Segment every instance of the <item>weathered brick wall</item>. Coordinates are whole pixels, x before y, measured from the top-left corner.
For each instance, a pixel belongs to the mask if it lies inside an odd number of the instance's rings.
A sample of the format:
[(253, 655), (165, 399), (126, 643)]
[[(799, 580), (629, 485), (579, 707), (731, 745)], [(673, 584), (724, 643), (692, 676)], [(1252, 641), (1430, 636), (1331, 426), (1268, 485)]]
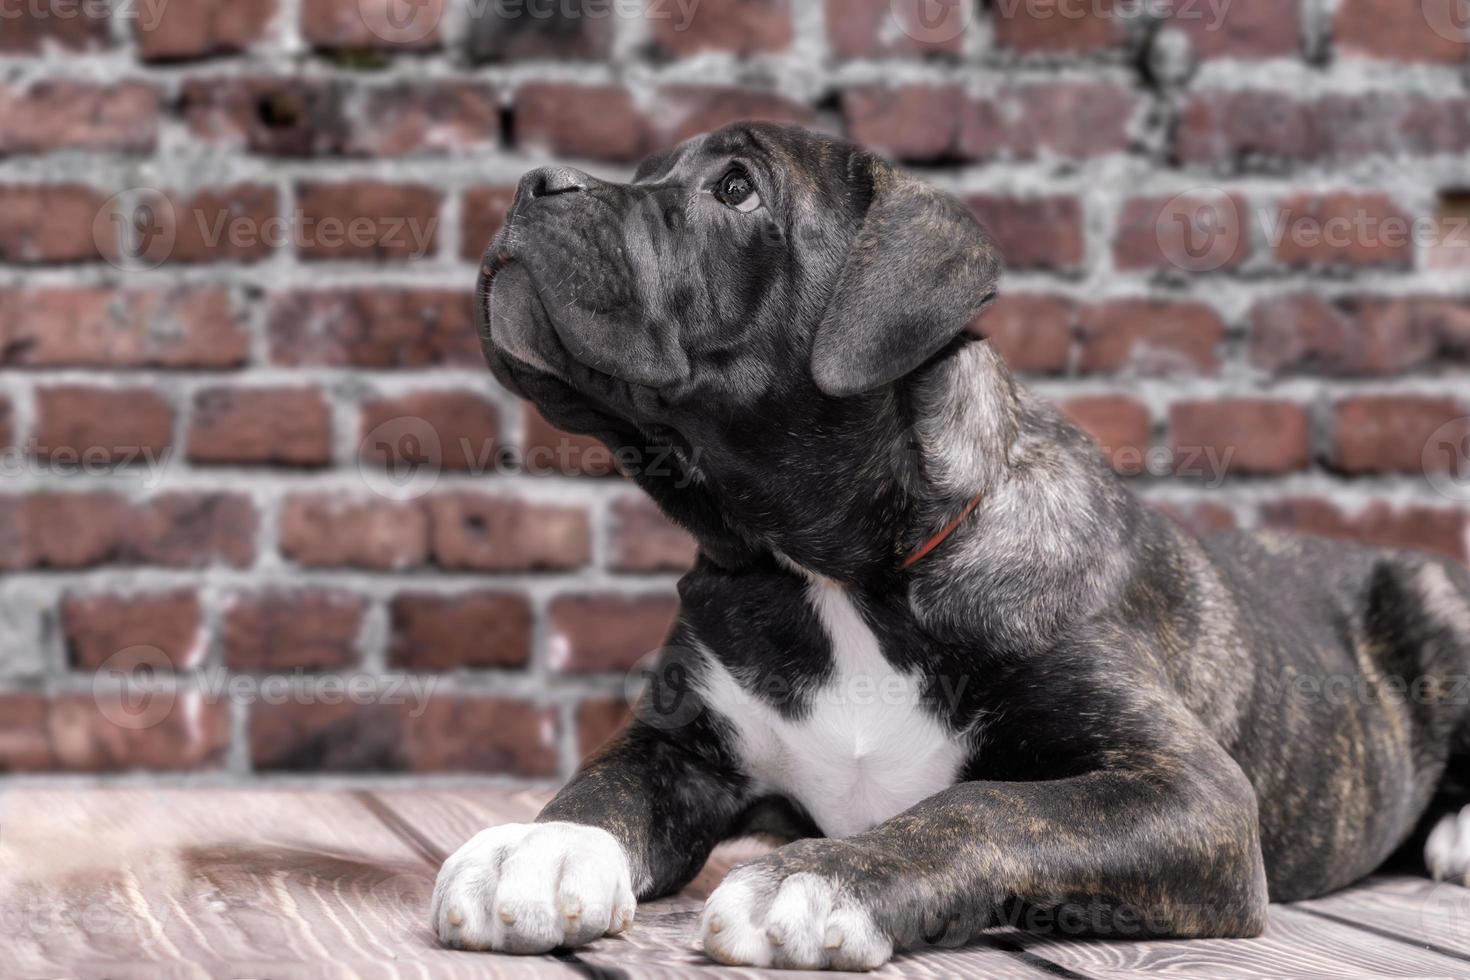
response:
[[(620, 717), (624, 670), (657, 643), (691, 547), (580, 441), (564, 439), (490, 383), (473, 337), (470, 298), (478, 260), (520, 171), (558, 157), (617, 177), (648, 150), (744, 115), (799, 120), (846, 132), (902, 158), (970, 201), (1001, 241), (1012, 272), (987, 325), (1016, 368), (1098, 434), (1141, 491), (1201, 526), (1272, 525), (1467, 555), (1470, 432), (1454, 424), (1470, 412), (1470, 97), (1460, 0), (1181, 0), (1144, 5), (1123, 0), (995, 0), (979, 5), (877, 0), (114, 0), (11, 0), (0, 0), (0, 628), (0, 769), (360, 770), (562, 773)], [(162, 682), (143, 696), (123, 678), (151, 670)]]

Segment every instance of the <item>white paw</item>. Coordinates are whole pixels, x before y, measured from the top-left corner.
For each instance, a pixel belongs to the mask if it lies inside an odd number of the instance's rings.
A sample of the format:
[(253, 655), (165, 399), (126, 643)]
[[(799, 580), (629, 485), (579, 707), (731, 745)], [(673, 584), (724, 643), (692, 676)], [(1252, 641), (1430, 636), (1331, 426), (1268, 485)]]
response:
[(877, 928), (867, 910), (844, 896), (829, 881), (813, 873), (799, 873), (780, 879), (759, 865), (735, 869), (707, 900), (699, 925), (703, 948), (710, 957), (724, 964), (801, 969), (874, 970), (892, 957), (892, 943)]
[(431, 904), (431, 922), (440, 941), (449, 947), (525, 954), (542, 953), (559, 946), (578, 946), (604, 935), (622, 933), (632, 922), (636, 906), (628, 861), (620, 844), (603, 829), (563, 822), (503, 825), (481, 831), (446, 860), (438, 876)]
[(1457, 814), (1449, 814), (1442, 817), (1432, 830), (1425, 844), (1425, 860), (1433, 879), (1467, 885), (1467, 874), (1470, 870), (1470, 807), (1465, 807)]

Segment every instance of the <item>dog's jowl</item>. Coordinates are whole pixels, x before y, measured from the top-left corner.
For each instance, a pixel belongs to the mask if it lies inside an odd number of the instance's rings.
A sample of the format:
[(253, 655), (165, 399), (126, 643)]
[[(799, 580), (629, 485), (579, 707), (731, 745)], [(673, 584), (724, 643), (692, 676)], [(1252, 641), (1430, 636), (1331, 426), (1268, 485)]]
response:
[[(758, 828), (796, 840), (734, 871), (709, 899), (698, 929), (706, 953), (727, 964), (873, 969), (900, 949), (962, 941), (999, 922), (1114, 936), (1249, 937), (1264, 929), (1267, 902), (1316, 896), (1363, 877), (1438, 815), (1437, 802), (1470, 803), (1465, 685), (1470, 659), (1470, 577), (1439, 559), (1260, 534), (1198, 538), (1134, 499), (1079, 432), (1017, 385), (972, 324), (996, 291), (1001, 267), (991, 243), (961, 205), (851, 144), (791, 127), (730, 127), (648, 160), (627, 185), (556, 167), (530, 172), (485, 260), (480, 291), (482, 340), (494, 375), (564, 429), (594, 434), (627, 460), (662, 460), (628, 474), (701, 543), (696, 567), (680, 583), (681, 609), (649, 690), (628, 728), (590, 760), (533, 824), (491, 828), (446, 861), (433, 895), (433, 928), (449, 946), (524, 953), (587, 942), (627, 927), (638, 901), (680, 889), (719, 841)], [(1453, 819), (1435, 829), (1427, 849), (1437, 875), (1461, 879), (1470, 865), (1470, 832)]]

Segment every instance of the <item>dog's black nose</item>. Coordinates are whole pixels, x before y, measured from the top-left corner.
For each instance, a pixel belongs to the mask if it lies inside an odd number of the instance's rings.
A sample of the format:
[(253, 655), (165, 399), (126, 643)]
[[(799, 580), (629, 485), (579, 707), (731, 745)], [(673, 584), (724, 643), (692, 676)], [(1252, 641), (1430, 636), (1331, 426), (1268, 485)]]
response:
[(518, 195), (527, 200), (582, 191), (588, 187), (589, 177), (584, 173), (571, 167), (549, 166), (536, 169), (525, 174), (520, 181)]

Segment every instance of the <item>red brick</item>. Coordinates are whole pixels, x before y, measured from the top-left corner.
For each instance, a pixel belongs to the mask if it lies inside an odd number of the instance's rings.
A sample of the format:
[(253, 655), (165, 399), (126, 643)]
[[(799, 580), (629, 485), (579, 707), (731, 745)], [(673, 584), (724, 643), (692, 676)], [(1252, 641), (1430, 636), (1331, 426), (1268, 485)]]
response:
[(13, 408), (9, 399), (0, 395), (0, 449), (8, 448), (14, 445), (15, 438)]
[(0, 185), (0, 261), (16, 263), (64, 263), (94, 261), (105, 257), (103, 246), (111, 255), (110, 240), (104, 239), (100, 245), (93, 224), (104, 209), (106, 199), (103, 194), (91, 188), (74, 184), (23, 185)]
[(445, 0), (418, 0), (406, 5), (399, 0), (304, 0), (301, 12), (301, 32), (306, 41), (314, 47), (327, 50), (420, 50), (436, 48), (441, 44), (441, 24), (445, 10)]
[(305, 260), (356, 260), (401, 261), (426, 258), (436, 254), (441, 194), (427, 185), (358, 181), (338, 183), (302, 182), (295, 190), (300, 222), (298, 252)]
[[(585, 8), (558, 4), (536, 8), (518, 4), (476, 3), (468, 5), (469, 18), (466, 27), (466, 52), (473, 63), (501, 63), (527, 61), (601, 61), (610, 57), (618, 18), (610, 5), (592, 5)], [(525, 16), (526, 9), (539, 9), (538, 16)]]
[(1061, 373), (1068, 367), (1073, 341), (1073, 327), (1077, 311), (1074, 303), (1068, 299), (1037, 294), (1003, 293), (981, 316), (975, 325), (975, 331), (987, 337), (1001, 354), (1012, 371), (1023, 373)]
[(579, 702), (576, 717), (579, 757), (587, 757), (616, 733), (621, 730), (633, 713), (625, 699), (616, 697), (588, 697)]
[(1080, 313), (1081, 354), (1080, 369), (1086, 373), (1130, 371), (1152, 374), (1180, 371), (1187, 372), (1214, 373), (1219, 367), (1219, 350), (1225, 335), (1225, 323), (1210, 308), (1196, 303), (1138, 299), (1123, 299), (1086, 306)]
[(1465, 64), (1470, 36), (1464, 23), (1463, 9), (1458, 0), (1417, 0), (1409, 4), (1391, 0), (1340, 0), (1333, 27), (1336, 50), (1341, 56), (1458, 65)]
[(1413, 506), (1398, 508), (1384, 502), (1376, 502), (1350, 515), (1332, 502), (1314, 498), (1288, 498), (1263, 505), (1261, 515), (1263, 525), (1270, 528), (1343, 540), (1379, 547), (1416, 550), (1445, 555), (1463, 562), (1470, 558), (1466, 544), (1467, 519), (1463, 511)]
[(1085, 263), (1085, 245), (1082, 208), (1079, 200), (1072, 196), (1052, 196), (1023, 198), (992, 195), (974, 195), (966, 199), (966, 204), (991, 234), (998, 246), (1008, 269), (1074, 271)]
[(180, 61), (237, 53), (265, 39), (270, 22), (277, 12), (277, 0), (194, 0), (186, 4), (160, 4), (153, 16), (133, 20), (133, 31), (138, 47), (139, 57), (146, 61)]
[(1208, 502), (1198, 502), (1182, 503), (1161, 501), (1154, 504), (1157, 508), (1175, 521), (1196, 534), (1207, 535), (1216, 532), (1237, 530), (1238, 524), (1235, 515), (1229, 508), (1222, 505)]
[(236, 596), (224, 614), (221, 640), (226, 666), (236, 671), (331, 670), (349, 668), (360, 662), (358, 642), (368, 604), (362, 597), (338, 591), (310, 589), (290, 591), (273, 591)]
[(1239, 194), (1188, 193), (1168, 197), (1134, 198), (1126, 201), (1118, 220), (1118, 228), (1114, 242), (1114, 263), (1120, 269), (1126, 271), (1153, 269), (1205, 272), (1238, 268), (1251, 256), (1249, 203)]
[(1231, 474), (1282, 474), (1304, 469), (1311, 463), (1311, 420), (1305, 408), (1293, 402), (1260, 398), (1234, 398), (1211, 401), (1178, 402), (1170, 407), (1170, 424), (1176, 471), (1186, 476), (1216, 479), (1225, 474), (1216, 471), (1219, 466)]
[(1335, 305), (1316, 295), (1300, 294), (1260, 301), (1251, 311), (1250, 353), (1253, 364), (1275, 373), (1306, 372), (1333, 375), (1392, 375), (1430, 362), (1439, 352), (1442, 341), (1431, 318), (1418, 315), (1412, 300), (1376, 300)]
[(524, 407), (524, 426), (521, 443), (523, 469), (532, 475), (607, 476), (617, 472), (615, 457), (611, 450), (592, 436), (567, 433), (551, 425), (536, 408), (528, 403)]
[(1427, 357), (1463, 362), (1470, 361), (1470, 301), (1463, 297), (1429, 296), (1409, 296), (1394, 298), (1367, 298), (1356, 301), (1352, 306), (1364, 331), (1384, 344), (1401, 343), (1413, 353), (1400, 361), (1406, 366), (1419, 364), (1413, 356), (1428, 351)]
[(932, 54), (957, 55), (963, 51), (966, 28), (973, 15), (973, 7), (968, 0), (950, 0), (941, 6), (921, 0), (826, 0), (826, 21), (829, 45), (839, 58), (866, 58), (907, 57)]
[(188, 441), (189, 460), (199, 464), (275, 464), (299, 466), (322, 466), (331, 462), (331, 412), (320, 390), (304, 388), (210, 388), (199, 391), (194, 398)]
[(82, 287), (0, 290), (0, 364), (13, 367), (51, 368), (56, 367), (166, 368), (212, 369), (238, 367), (249, 358), (249, 334), (241, 317), (233, 310), (229, 292), (213, 287), (182, 287), (165, 290), (120, 290)]
[(94, 670), (106, 664), (111, 671), (129, 671), (160, 667), (165, 659), (175, 670), (196, 666), (204, 654), (203, 619), (196, 593), (188, 589), (164, 593), (136, 595), (95, 594), (66, 596), (60, 607), (61, 627), (72, 667)]
[(76, 16), (56, 16), (60, 9), (43, 3), (24, 3), (8, 2), (0, 6), (4, 28), (0, 32), (0, 54), (40, 54), (52, 50), (63, 52), (98, 51), (112, 46), (110, 5), (82, 3), (63, 8)]
[(784, 51), (791, 46), (794, 32), (790, 0), (703, 0), (683, 16), (674, 5), (656, 15), (647, 14), (651, 34), (655, 44), (667, 55), (683, 57), (706, 51), (718, 51), (744, 55)]
[(528, 504), (521, 500), (470, 493), (440, 494), (429, 499), (432, 553), (438, 567), (454, 570), (515, 571), (569, 570), (585, 566), (591, 557), (591, 531), (587, 514), (579, 508)]
[(534, 620), (530, 604), (524, 595), (483, 591), (465, 594), (404, 593), (394, 597), (390, 609), (392, 637), (388, 662), (395, 669), (440, 671), (464, 668), (513, 668), (526, 666), (530, 659)]
[(1324, 195), (1298, 194), (1283, 201), (1274, 234), (1281, 235), (1275, 249), (1278, 260), (1292, 267), (1320, 267), (1347, 266), (1357, 268), (1380, 266), (1406, 268), (1413, 262), (1413, 218), (1400, 210), (1386, 194), (1333, 193)]
[(344, 289), (340, 290), (291, 292), (271, 297), (268, 328), (273, 363), (290, 366), (347, 366), (367, 368), (423, 367), (435, 365), (473, 366), (483, 370), (484, 358), (475, 326), (473, 293), (439, 290)]
[(174, 414), (168, 401), (153, 391), (141, 389), (108, 389), (69, 385), (38, 389), (36, 396), (37, 421), (33, 437), (35, 454), (42, 458), (82, 457), (83, 461), (126, 463), (160, 460), (171, 445)]
[[(496, 406), (481, 395), (460, 391), (430, 391), (365, 402), (361, 409), (359, 431), (359, 458), (368, 463), (400, 465), (405, 462), (425, 463), (445, 469), (489, 474), (500, 465), (499, 422)], [(378, 438), (370, 438), (379, 427), (385, 427)]]
[(557, 729), (555, 709), (509, 699), (475, 696), (434, 697), (421, 704), (409, 694), (403, 704), (341, 702), (333, 705), (296, 702), (254, 705), (250, 722), (250, 752), (255, 767), (262, 770), (376, 772), (392, 771), (504, 773), (523, 776), (548, 776), (557, 772)]
[(125, 694), (106, 687), (100, 693), (61, 695), (51, 698), (35, 694), (0, 694), (0, 770), (31, 771), (110, 772), (129, 770), (176, 771), (215, 768), (222, 762), (230, 737), (229, 704), (206, 701), (199, 692), (140, 691), (132, 688)]
[(461, 216), (461, 257), (467, 261), (480, 261), (490, 243), (500, 230), (507, 212), (513, 202), (516, 188), (509, 186), (484, 186), (467, 189), (464, 195)]
[(650, 595), (587, 594), (559, 596), (550, 604), (551, 644), (550, 663), (553, 669), (569, 673), (628, 671), (643, 656), (662, 647), (677, 610), (677, 602), (672, 595)]
[(619, 87), (547, 82), (534, 82), (520, 85), (515, 92), (513, 106), (517, 144), (532, 154), (626, 162), (638, 160), (654, 149), (651, 125), (636, 107), (627, 91)]
[(674, 146), (692, 137), (739, 122), (764, 121), (815, 127), (818, 123), (816, 114), (808, 107), (772, 92), (732, 86), (690, 86), (663, 87), (656, 95), (660, 111), (648, 118), (655, 148)]
[(147, 249), (144, 256), (173, 263), (254, 262), (269, 258), (288, 236), (281, 218), (278, 194), (272, 187), (256, 184), (241, 184), (202, 191), (186, 196), (171, 194), (162, 199), (142, 198), (139, 205), (150, 207), (160, 216), (159, 226), (166, 252), (156, 255)]
[(1466, 437), (1470, 436), (1470, 410), (1455, 399), (1407, 395), (1363, 395), (1343, 399), (1335, 405), (1333, 466), (1347, 473), (1422, 473), (1425, 469), (1425, 450), (1435, 432), (1458, 421)]
[(1071, 398), (1061, 404), (1062, 411), (1097, 442), (1111, 462), (1112, 467), (1122, 475), (1138, 475), (1146, 471), (1146, 455), (1152, 443), (1152, 419), (1148, 407), (1127, 396), (1103, 395)]
[(195, 137), (229, 148), (262, 155), (295, 158), (308, 158), (344, 155), (353, 134), (347, 116), (343, 86), (335, 80), (311, 78), (221, 78), (187, 79), (182, 86), (179, 109)]
[(18, 531), (13, 550), (19, 554), (7, 563), (15, 567), (78, 569), (108, 564), (198, 568), (218, 563), (241, 568), (253, 562), (256, 516), (252, 503), (243, 496), (218, 493), (174, 493), (161, 495), (134, 505), (111, 493), (40, 493), (19, 499)]
[(279, 520), (280, 550), (286, 558), (308, 567), (350, 567), (377, 570), (399, 570), (423, 565), (428, 558), (429, 526), (426, 511), (417, 502), (401, 503), (377, 499), (345, 499), (336, 494), (292, 495), (283, 504)]
[(1126, 3), (1118, 4), (1111, 0), (1095, 0), (1085, 3), (1075, 3), (1068, 0), (998, 0), (993, 6), (995, 44), (1026, 54), (1089, 54), (1119, 47), (1127, 41), (1128, 11), (1137, 7)]
[(41, 81), (22, 88), (0, 85), (0, 156), (16, 154), (38, 154), (64, 150), (80, 150), (132, 153), (150, 153), (156, 144), (160, 111), (159, 92), (151, 85), (135, 82), (119, 82), (107, 85), (65, 81)]
[(1175, 154), (1185, 163), (1239, 163), (1265, 158), (1301, 162), (1316, 160), (1328, 154), (1328, 139), (1311, 104), (1299, 101), (1287, 93), (1271, 91), (1240, 90), (1201, 93), (1192, 97), (1183, 105), (1175, 136)]
[(395, 157), (484, 153), (496, 150), (500, 133), (500, 112), (497, 95), (493, 88), (479, 83), (407, 83), (386, 89), (373, 89), (364, 95), (362, 117), (371, 123), (354, 127), (344, 149), (349, 156)]
[(241, 568), (254, 561), (257, 518), (251, 499), (242, 495), (223, 493), (176, 493), (162, 494), (134, 507), (122, 537), (124, 559), (135, 563), (187, 568), (218, 564)]
[(953, 156), (958, 148), (964, 94), (958, 87), (947, 85), (906, 85), (899, 87), (862, 86), (844, 91), (841, 104), (848, 134), (854, 141), (901, 160), (922, 162), (937, 161)]
[(1301, 53), (1303, 44), (1301, 0), (1275, 0), (1270, 3), (1226, 3), (1216, 8), (1203, 4), (1172, 4), (1166, 6), (1165, 30), (1180, 32), (1189, 39), (1192, 58), (1199, 60), (1222, 58), (1249, 60), (1295, 56)]
[(628, 573), (685, 572), (692, 566), (697, 550), (697, 544), (691, 535), (667, 519), (649, 499), (639, 496), (619, 498), (612, 506), (611, 514), (610, 567), (615, 571)]
[(1130, 127), (1140, 105), (1137, 96), (1123, 87), (1109, 83), (1056, 81), (1022, 86), (1002, 91), (998, 96), (970, 100), (963, 106), (958, 151), (962, 157), (972, 159), (1003, 157), (1026, 159), (1049, 156), (1085, 159), (1126, 151), (1131, 145)]

